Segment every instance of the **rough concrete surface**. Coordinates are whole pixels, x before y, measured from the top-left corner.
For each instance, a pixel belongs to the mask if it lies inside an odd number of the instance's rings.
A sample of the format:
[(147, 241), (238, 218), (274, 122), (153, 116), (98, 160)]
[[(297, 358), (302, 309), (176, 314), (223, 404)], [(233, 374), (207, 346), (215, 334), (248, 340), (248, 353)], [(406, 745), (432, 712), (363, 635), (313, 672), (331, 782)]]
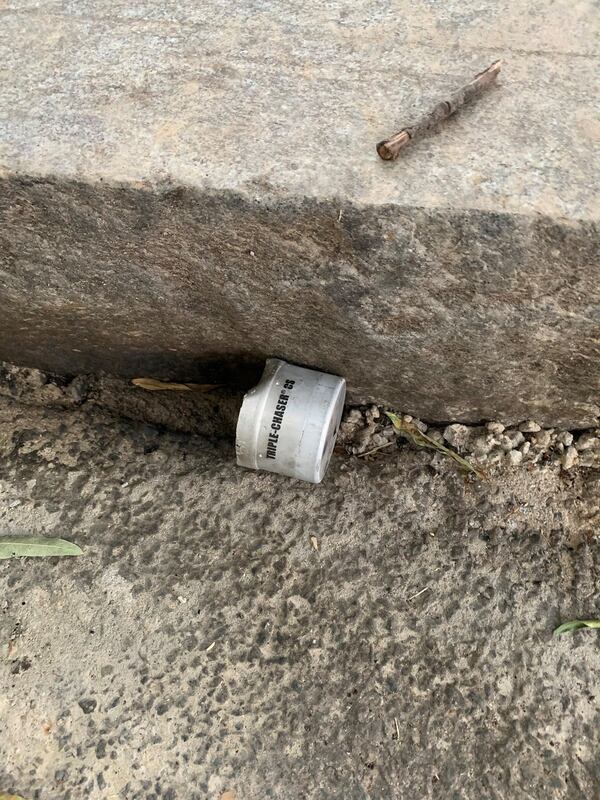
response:
[(596, 469), (561, 471), (558, 464), (492, 470), (488, 481), (468, 482), (447, 463), (406, 448), (375, 463), (336, 455), (324, 484), (317, 486), (235, 468), (232, 446), (120, 419), (92, 406), (62, 410), (21, 405), (3, 396), (0, 400), (0, 526), (2, 535), (60, 535), (84, 548), (81, 558), (0, 561), (0, 719), (0, 790), (17, 792), (30, 800), (159, 800), (340, 798), (344, 800), (404, 798), (592, 800), (600, 795), (599, 744), (600, 639), (594, 630), (552, 639), (552, 629), (567, 618), (600, 616), (597, 592), (600, 472)]
[[(179, 185), (265, 197), (271, 193), (319, 200), (337, 198), (370, 206), (443, 207), (596, 219), (600, 210), (597, 189), (598, 166), (589, 156), (598, 142), (597, 75), (599, 22), (593, 0), (490, 2), (401, 0), (374, 4), (368, 0), (290, 3), (279, 0), (209, 0), (195, 6), (182, 0), (125, 2), (116, 0), (4, 0), (2, 11), (3, 80), (1, 94), (4, 112), (1, 160), (7, 172), (134, 184), (171, 180)], [(374, 145), (498, 57), (506, 59), (501, 86), (458, 117), (437, 136), (414, 146), (399, 166), (380, 163)]]
[[(250, 383), (264, 357), (273, 355), (345, 375), (355, 398), (388, 402), (430, 420), (533, 419), (566, 427), (594, 425), (598, 414), (600, 287), (598, 220), (598, 17), (593, 2), (469, 2), (331, 3), (229, 2), (209, 3), (37, 2), (7, 1), (0, 8), (0, 43), (3, 79), (0, 83), (0, 357), (66, 374), (103, 370), (128, 376), (138, 373), (193, 380), (238, 372)], [(374, 145), (500, 55), (506, 60), (499, 86), (391, 165), (378, 160)]]

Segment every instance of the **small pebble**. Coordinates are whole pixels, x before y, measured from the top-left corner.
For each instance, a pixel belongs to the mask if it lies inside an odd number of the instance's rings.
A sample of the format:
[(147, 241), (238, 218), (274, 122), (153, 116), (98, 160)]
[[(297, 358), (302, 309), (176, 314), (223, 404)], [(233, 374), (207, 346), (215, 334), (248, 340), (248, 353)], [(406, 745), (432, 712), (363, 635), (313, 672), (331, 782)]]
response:
[(90, 379), (86, 376), (76, 376), (71, 382), (66, 389), (66, 395), (71, 397), (76, 403), (82, 403), (87, 397), (89, 393)]
[[(42, 372), (36, 369), (30, 369), (24, 368), (22, 371), (22, 375), (26, 382), (34, 389), (43, 387), (47, 382), (47, 376)], [(17, 369), (15, 369), (16, 374), (19, 374)]]
[(551, 443), (551, 430), (540, 430), (533, 438), (532, 443), (535, 448), (544, 450), (548, 449)]
[(578, 463), (580, 466), (591, 467), (600, 467), (600, 450), (586, 450), (579, 455), (579, 459)]
[(520, 447), (519, 449), (523, 456), (527, 455), (531, 447), (531, 443), (529, 441), (525, 441)]
[(472, 451), (473, 455), (478, 456), (486, 455), (492, 451), (496, 440), (491, 436), (487, 436), (479, 436), (473, 441)]
[(418, 428), (422, 432), (427, 432), (427, 425), (417, 418), (410, 415), (405, 414), (401, 416), (402, 421), (408, 424), (411, 424)]
[(524, 442), (524, 435), (519, 431), (509, 430), (498, 437), (501, 448), (506, 451), (514, 449)]
[(341, 443), (348, 445), (352, 442), (359, 429), (363, 427), (364, 423), (364, 419), (360, 409), (354, 408), (350, 410), (341, 423), (338, 438)]
[(349, 411), (349, 412), (346, 418), (345, 422), (352, 423), (358, 423), (362, 421), (362, 414), (360, 409), (354, 408)]
[(570, 445), (563, 454), (561, 460), (562, 465), (563, 469), (568, 470), (572, 468), (578, 460), (578, 454), (576, 448)]
[(580, 435), (575, 444), (577, 450), (582, 451), (584, 450), (600, 448), (600, 439), (592, 433), (588, 432)]
[(511, 466), (516, 466), (522, 463), (523, 455), (520, 450), (513, 449), (506, 453), (506, 458), (508, 462)]
[(486, 427), (489, 432), (495, 434), (500, 434), (504, 432), (505, 426), (501, 423), (496, 421), (492, 421), (487, 423)]
[(564, 431), (559, 433), (557, 438), (558, 442), (562, 444), (567, 447), (571, 446), (573, 442), (573, 435), (568, 431)]
[(452, 446), (457, 449), (465, 449), (471, 435), (471, 432), (469, 428), (462, 424), (456, 423), (446, 427), (443, 434), (443, 438)]
[(380, 413), (379, 409), (376, 405), (372, 405), (366, 412), (365, 415), (367, 423), (371, 423), (380, 417)]
[(535, 433), (541, 431), (541, 426), (533, 420), (528, 420), (521, 423), (518, 427), (520, 432), (529, 433)]
[(80, 700), (79, 699), (78, 704), (84, 713), (87, 714), (92, 713), (96, 709), (97, 703), (96, 699), (90, 698), (84, 698)]
[(58, 402), (63, 401), (65, 396), (62, 389), (55, 384), (50, 382), (45, 385), (42, 392), (45, 402)]
[(382, 433), (377, 433), (372, 436), (370, 443), (370, 448), (382, 446), (386, 444), (390, 441), (387, 436)]

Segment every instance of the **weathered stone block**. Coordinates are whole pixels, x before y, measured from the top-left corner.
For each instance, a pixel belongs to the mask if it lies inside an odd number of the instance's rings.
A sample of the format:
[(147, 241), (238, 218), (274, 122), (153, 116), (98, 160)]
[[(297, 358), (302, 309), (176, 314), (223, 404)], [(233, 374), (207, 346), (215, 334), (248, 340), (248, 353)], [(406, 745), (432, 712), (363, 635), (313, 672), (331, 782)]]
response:
[[(69, 374), (99, 370), (196, 380), (218, 376), (248, 385), (269, 355), (344, 374), (353, 397), (387, 402), (429, 420), (529, 419), (570, 427), (593, 424), (598, 414), (600, 362), (600, 281), (597, 186), (598, 123), (593, 96), (598, 64), (594, 47), (597, 19), (590, 4), (471, 4), (451, 0), (435, 5), (401, 2), (395, 10), (362, 2), (326, 7), (314, 0), (295, 7), (275, 2), (135, 4), (84, 1), (74, 4), (56, 1), (4, 9), (0, 31), (5, 78), (0, 85), (0, 302), (0, 358)], [(500, 54), (507, 58), (500, 84), (430, 138), (413, 144), (395, 164), (382, 163), (373, 146)]]

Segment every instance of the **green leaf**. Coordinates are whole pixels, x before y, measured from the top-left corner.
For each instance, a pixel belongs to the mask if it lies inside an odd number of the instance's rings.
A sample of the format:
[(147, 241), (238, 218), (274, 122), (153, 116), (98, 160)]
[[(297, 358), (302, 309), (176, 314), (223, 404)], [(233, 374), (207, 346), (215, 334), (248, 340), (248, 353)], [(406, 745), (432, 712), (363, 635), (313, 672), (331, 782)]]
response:
[(454, 460), (464, 471), (474, 473), (479, 479), (485, 479), (486, 475), (482, 470), (476, 467), (467, 460), (450, 448), (435, 441), (421, 431), (416, 425), (404, 421), (394, 413), (385, 411), (386, 415), (391, 421), (395, 429), (403, 436), (411, 441), (418, 447), (422, 447), (435, 450)]
[(558, 636), (566, 632), (568, 632), (583, 628), (593, 628), (600, 629), (600, 620), (574, 620), (563, 623), (554, 630), (554, 636)]
[(81, 555), (83, 551), (75, 544), (59, 538), (33, 537), (6, 537), (0, 539), (0, 559), (4, 559), (16, 557), (24, 557), (74, 556)]

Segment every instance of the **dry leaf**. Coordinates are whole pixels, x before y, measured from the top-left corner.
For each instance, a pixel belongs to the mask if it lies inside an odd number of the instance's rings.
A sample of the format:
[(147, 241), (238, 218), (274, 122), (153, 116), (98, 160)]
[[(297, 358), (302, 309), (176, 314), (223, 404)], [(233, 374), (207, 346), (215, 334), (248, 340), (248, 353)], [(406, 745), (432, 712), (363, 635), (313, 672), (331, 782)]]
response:
[(316, 536), (310, 536), (310, 540), (311, 544), (318, 553), (319, 549), (319, 542)]
[(25, 800), (20, 796), (15, 795), (11, 794), (8, 794), (1, 792), (0, 793), (0, 800)]
[(418, 447), (422, 447), (435, 450), (447, 456), (455, 461), (464, 471), (473, 473), (480, 479), (485, 479), (486, 475), (480, 468), (476, 467), (469, 461), (450, 448), (443, 445), (430, 438), (427, 434), (420, 431), (418, 427), (412, 423), (406, 422), (395, 414), (386, 410), (385, 414), (391, 421), (395, 429), (403, 436), (411, 441)]
[(150, 378), (136, 378), (132, 380), (132, 384), (148, 391), (162, 391), (166, 390), (173, 391), (189, 391), (208, 392), (219, 387), (221, 384), (207, 384), (185, 383), (166, 382)]
[[(226, 791), (221, 795), (220, 800), (236, 800), (235, 790), (229, 790), (227, 791)], [(2, 800), (1, 796), (0, 800)]]

